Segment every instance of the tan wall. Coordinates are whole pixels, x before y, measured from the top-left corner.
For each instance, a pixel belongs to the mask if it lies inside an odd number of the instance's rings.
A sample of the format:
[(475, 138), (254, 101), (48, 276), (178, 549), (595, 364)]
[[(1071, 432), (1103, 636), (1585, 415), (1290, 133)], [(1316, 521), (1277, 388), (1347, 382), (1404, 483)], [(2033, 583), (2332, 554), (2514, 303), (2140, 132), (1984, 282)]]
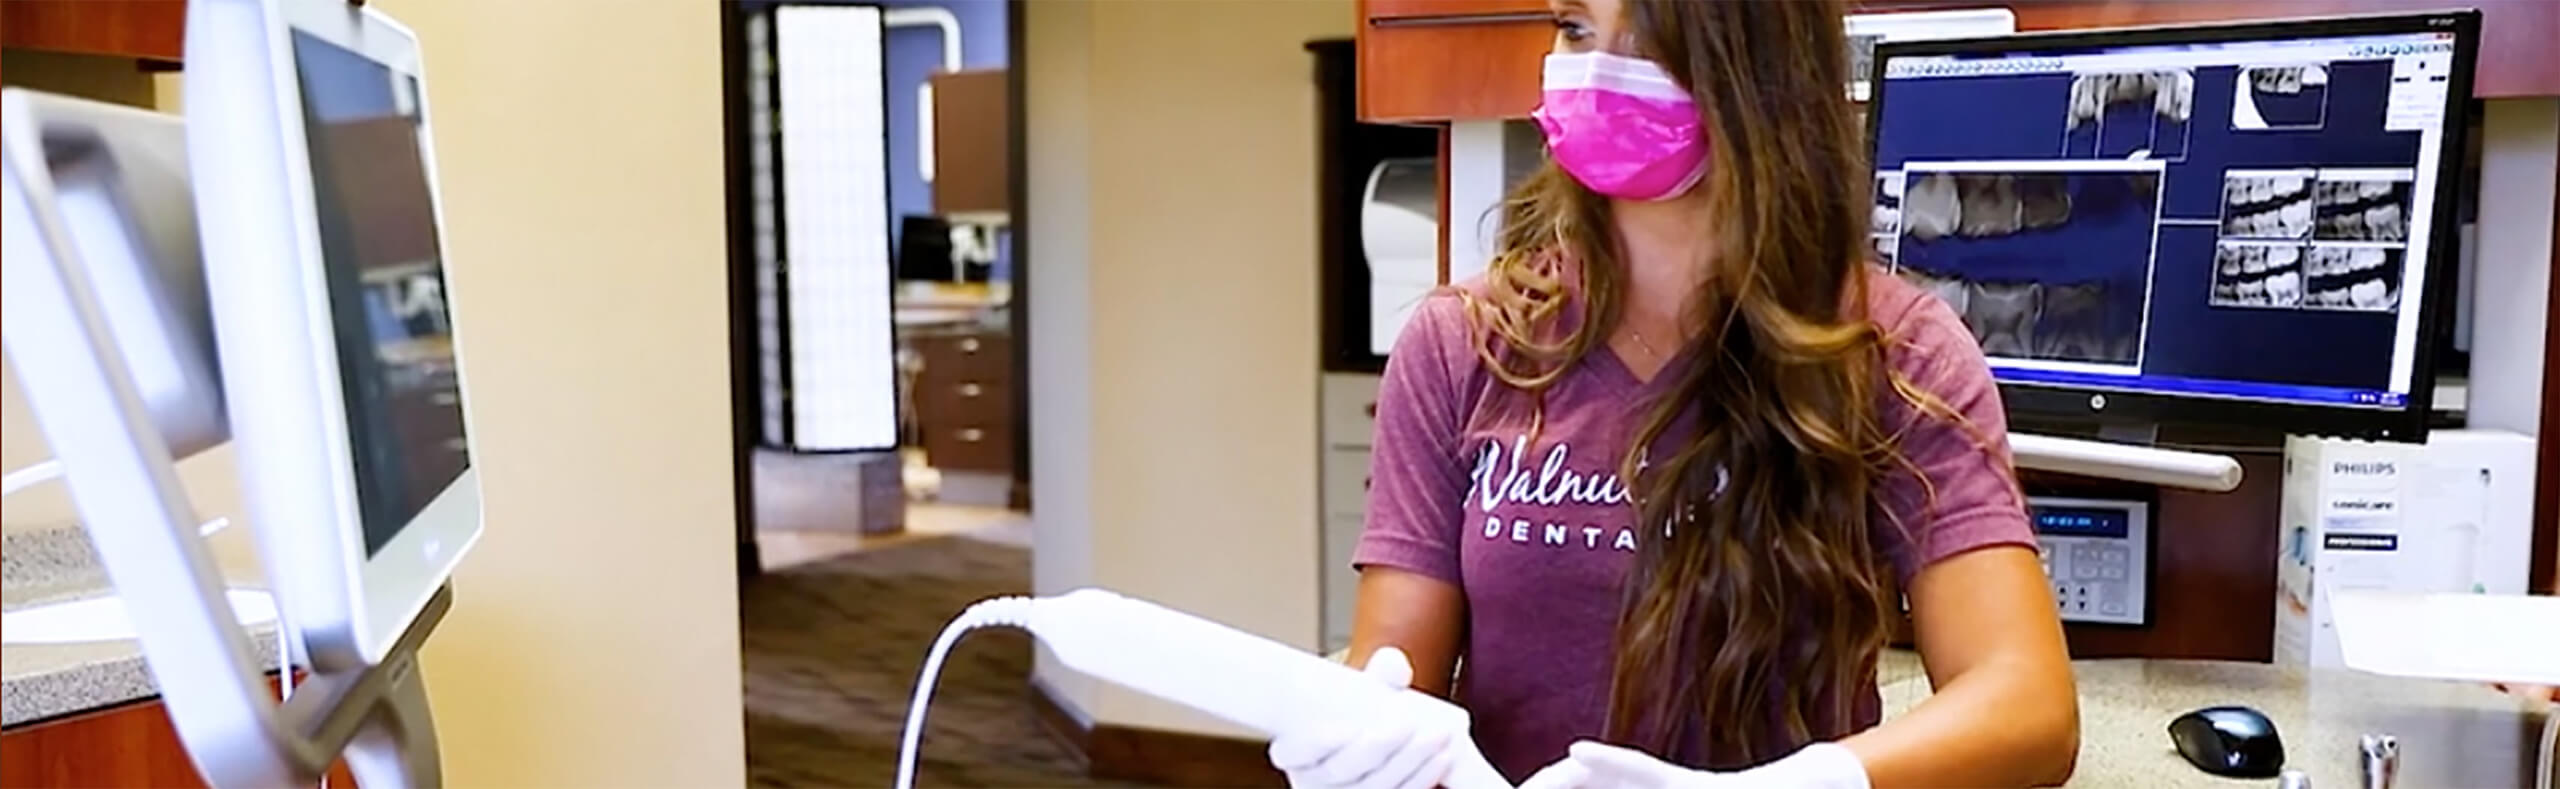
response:
[(456, 579), (456, 607), (424, 658), (451, 785), (499, 787), (690, 787), (740, 785), (744, 774), (726, 363), (724, 207), (718, 5), (711, 3), (599, 0), (391, 0), (379, 4), (416, 30), (425, 47), (450, 262), (489, 531)]
[[(1318, 637), (1316, 174), (1316, 92), (1306, 40), (1353, 33), (1354, 8), (1348, 0), (1031, 2), (1026, 9), (1029, 90), (1031, 331), (1037, 586), (1043, 593), (1092, 584), (1155, 600), (1312, 650)], [(1225, 732), (1200, 716), (1110, 688), (1095, 688), (1044, 665), (1039, 676), (1097, 720), (1127, 725)]]
[[(377, 3), (416, 30), (426, 43), (451, 282), (462, 331), (475, 444), (486, 499), (487, 535), (457, 574), (455, 609), (430, 643), (424, 661), (449, 784), (476, 787), (701, 787), (741, 785), (744, 771), (728, 432), (719, 22), (715, 3), (596, 0), (384, 0)], [(46, 456), (11, 382), (4, 414), (9, 469)], [(7, 517), (68, 517), (65, 501), (11, 497)], [(14, 52), (4, 67), (12, 84), (33, 73)], [(143, 79), (130, 101), (169, 107)]]

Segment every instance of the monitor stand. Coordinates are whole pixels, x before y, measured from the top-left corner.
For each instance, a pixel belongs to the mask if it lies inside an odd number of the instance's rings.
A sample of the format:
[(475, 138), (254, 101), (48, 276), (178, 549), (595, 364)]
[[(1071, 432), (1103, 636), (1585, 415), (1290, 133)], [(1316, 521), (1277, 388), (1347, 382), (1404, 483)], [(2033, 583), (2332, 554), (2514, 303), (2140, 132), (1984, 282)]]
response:
[[(304, 680), (280, 711), (288, 731), (297, 732), (310, 752), (321, 755), (342, 754), (357, 786), (367, 789), (416, 789), (441, 786), (440, 756), (422, 676), (416, 665), (417, 651), (450, 607), (450, 586), (440, 588), (380, 664), (349, 671), (317, 674)], [(326, 770), (326, 760), (316, 770)]]

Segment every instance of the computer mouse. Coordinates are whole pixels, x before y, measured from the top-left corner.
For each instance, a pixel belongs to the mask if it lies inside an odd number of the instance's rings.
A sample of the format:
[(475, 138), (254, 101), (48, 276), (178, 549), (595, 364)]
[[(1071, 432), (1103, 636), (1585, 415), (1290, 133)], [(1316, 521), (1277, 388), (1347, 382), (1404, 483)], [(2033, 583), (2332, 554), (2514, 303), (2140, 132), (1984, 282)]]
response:
[(2180, 754), (2198, 769), (2220, 776), (2247, 778), (2277, 777), (2285, 763), (2284, 749), (2274, 723), (2261, 712), (2245, 706), (2220, 706), (2191, 711), (2169, 722), (2168, 732)]

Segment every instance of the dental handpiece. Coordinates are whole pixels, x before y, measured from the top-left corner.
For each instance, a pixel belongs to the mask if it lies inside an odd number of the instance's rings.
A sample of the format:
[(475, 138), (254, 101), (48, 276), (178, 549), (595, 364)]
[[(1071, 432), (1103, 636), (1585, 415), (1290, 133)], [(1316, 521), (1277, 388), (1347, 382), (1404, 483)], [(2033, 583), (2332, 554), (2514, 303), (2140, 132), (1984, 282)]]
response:
[[(1465, 709), (1415, 690), (1389, 688), (1347, 665), (1180, 611), (1098, 589), (1079, 589), (1059, 596), (995, 598), (973, 605), (952, 622), (935, 644), (918, 683), (902, 746), (898, 788), (912, 787), (913, 764), (924, 711), (945, 653), (961, 633), (980, 626), (1005, 625), (1027, 630), (1067, 668), (1272, 736), (1319, 721), (1357, 719), (1398, 693), (1464, 732), (1469, 727)], [(1461, 738), (1452, 771), (1441, 784), (1449, 789), (1513, 789), (1469, 741)]]

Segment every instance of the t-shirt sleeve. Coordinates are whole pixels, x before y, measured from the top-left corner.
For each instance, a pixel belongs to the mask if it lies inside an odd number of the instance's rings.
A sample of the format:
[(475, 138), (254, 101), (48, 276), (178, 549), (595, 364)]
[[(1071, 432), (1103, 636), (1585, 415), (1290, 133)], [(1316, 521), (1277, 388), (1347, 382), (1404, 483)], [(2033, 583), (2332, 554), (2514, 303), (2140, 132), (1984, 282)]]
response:
[(1881, 488), (1879, 525), (1901, 581), (1906, 584), (1924, 567), (1956, 554), (1993, 545), (2035, 545), (2007, 442), (2005, 410), (1989, 367), (1972, 334), (1948, 306), (1934, 297), (1919, 295), (1888, 340), (1887, 362), (1908, 384), (1946, 406), (1944, 410), (1919, 408), (1888, 387), (1883, 412), (1888, 430), (1899, 432), (1896, 447), (1910, 466), (1888, 472)]
[(1460, 445), (1469, 401), (1459, 391), (1476, 364), (1461, 298), (1450, 294), (1434, 294), (1419, 305), (1391, 350), (1378, 393), (1363, 533), (1352, 555), (1355, 567), (1383, 566), (1414, 572), (1455, 584), (1460, 582), (1458, 543), (1468, 476)]

